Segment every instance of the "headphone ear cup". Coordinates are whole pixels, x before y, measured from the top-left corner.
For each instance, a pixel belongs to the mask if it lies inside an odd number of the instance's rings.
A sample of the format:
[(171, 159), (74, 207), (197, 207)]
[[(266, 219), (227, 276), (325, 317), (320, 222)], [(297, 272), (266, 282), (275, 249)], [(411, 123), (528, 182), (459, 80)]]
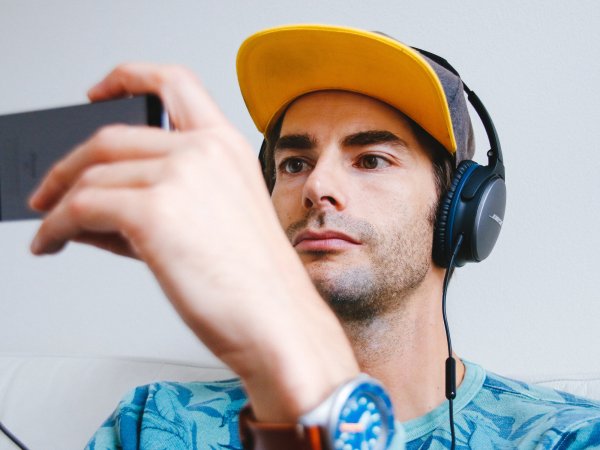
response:
[(434, 229), (433, 252), (433, 259), (435, 263), (441, 267), (448, 268), (452, 254), (452, 238), (451, 234), (454, 227), (455, 217), (453, 213), (453, 203), (455, 199), (459, 200), (461, 190), (464, 185), (463, 179), (466, 173), (470, 174), (480, 165), (471, 160), (464, 160), (459, 165), (455, 171), (450, 187), (440, 202), (436, 219), (436, 223)]

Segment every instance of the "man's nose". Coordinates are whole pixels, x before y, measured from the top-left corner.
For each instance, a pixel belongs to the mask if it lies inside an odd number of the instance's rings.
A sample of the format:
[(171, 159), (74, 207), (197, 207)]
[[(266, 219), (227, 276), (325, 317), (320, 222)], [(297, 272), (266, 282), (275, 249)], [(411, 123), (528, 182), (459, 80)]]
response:
[(328, 208), (332, 207), (339, 211), (346, 207), (347, 199), (346, 189), (344, 185), (346, 179), (342, 162), (334, 158), (324, 158), (318, 160), (316, 164), (307, 178), (303, 190), (303, 204), (306, 209), (317, 208)]

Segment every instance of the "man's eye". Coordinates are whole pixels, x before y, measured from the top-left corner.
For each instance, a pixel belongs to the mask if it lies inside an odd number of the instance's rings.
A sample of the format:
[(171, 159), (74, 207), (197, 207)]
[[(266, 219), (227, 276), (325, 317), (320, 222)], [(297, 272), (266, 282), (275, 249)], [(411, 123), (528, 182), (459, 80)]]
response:
[(301, 159), (297, 158), (290, 158), (280, 163), (280, 170), (286, 173), (294, 174), (302, 171), (306, 167), (306, 162)]
[(375, 155), (366, 155), (361, 157), (358, 163), (358, 166), (365, 169), (375, 169), (385, 167), (390, 164), (388, 162), (385, 158)]

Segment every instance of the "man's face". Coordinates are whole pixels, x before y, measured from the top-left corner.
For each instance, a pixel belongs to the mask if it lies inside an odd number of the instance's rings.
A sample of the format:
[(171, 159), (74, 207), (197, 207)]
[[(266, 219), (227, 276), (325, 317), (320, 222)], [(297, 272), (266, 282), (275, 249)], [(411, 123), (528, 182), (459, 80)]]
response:
[(276, 180), (272, 194), (272, 200), (281, 223), (317, 288), (341, 318), (349, 321), (370, 319), (400, 304), (425, 278), (431, 266), (432, 223), (437, 199), (432, 164), (403, 116), (386, 104), (365, 96), (342, 91), (325, 91), (306, 95), (296, 100), (287, 110), (275, 151)]

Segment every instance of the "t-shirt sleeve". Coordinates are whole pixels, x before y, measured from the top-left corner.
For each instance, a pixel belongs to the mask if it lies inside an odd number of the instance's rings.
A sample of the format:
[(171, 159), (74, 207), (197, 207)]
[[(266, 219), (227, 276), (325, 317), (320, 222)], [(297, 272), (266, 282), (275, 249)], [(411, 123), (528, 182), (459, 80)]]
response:
[(86, 450), (106, 450), (121, 449), (126, 450), (139, 448), (139, 443), (142, 415), (148, 396), (148, 386), (140, 386), (128, 393), (119, 403), (116, 409), (95, 433), (86, 446)]
[(596, 449), (600, 449), (600, 417), (581, 424), (574, 429), (562, 435), (557, 443), (553, 448), (557, 450), (561, 450)]

